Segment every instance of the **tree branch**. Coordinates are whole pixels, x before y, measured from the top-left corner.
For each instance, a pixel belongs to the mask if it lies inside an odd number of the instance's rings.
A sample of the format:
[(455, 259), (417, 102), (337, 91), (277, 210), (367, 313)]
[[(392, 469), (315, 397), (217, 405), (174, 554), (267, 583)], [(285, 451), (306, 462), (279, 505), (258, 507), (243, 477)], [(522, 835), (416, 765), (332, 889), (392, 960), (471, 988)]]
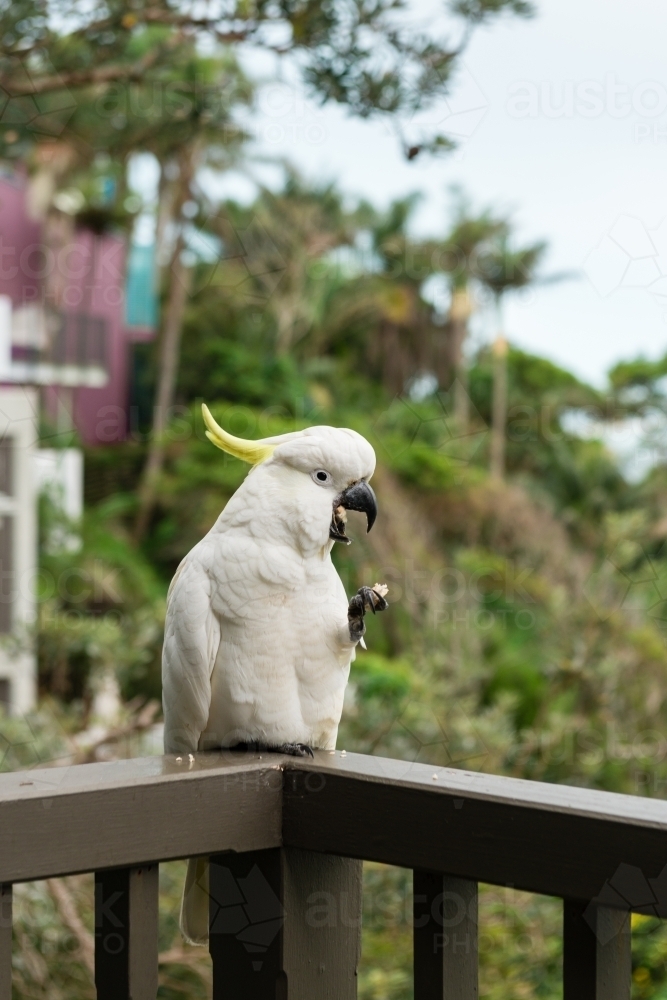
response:
[(84, 925), (78, 913), (75, 902), (64, 879), (46, 879), (47, 886), (63, 922), (78, 941), (81, 960), (93, 977), (95, 972), (95, 945), (93, 936)]
[(132, 718), (127, 724), (108, 731), (96, 739), (93, 743), (81, 748), (75, 757), (73, 763), (94, 763), (97, 759), (97, 752), (102, 746), (117, 743), (126, 738), (149, 729), (153, 724), (160, 707), (160, 703), (153, 699), (145, 705), (136, 717)]
[(159, 48), (154, 48), (135, 64), (102, 66), (89, 69), (52, 74), (41, 77), (28, 77), (20, 81), (15, 78), (0, 77), (0, 85), (11, 97), (32, 96), (72, 88), (77, 88), (88, 85), (115, 82), (121, 80), (137, 80), (156, 63), (161, 53)]

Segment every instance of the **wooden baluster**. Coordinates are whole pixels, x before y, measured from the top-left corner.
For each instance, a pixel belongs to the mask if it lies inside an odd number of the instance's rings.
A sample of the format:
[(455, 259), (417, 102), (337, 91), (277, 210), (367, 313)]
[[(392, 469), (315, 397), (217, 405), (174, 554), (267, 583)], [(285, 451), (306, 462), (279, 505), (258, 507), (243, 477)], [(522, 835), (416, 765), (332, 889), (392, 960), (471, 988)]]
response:
[(414, 1000), (475, 1000), (478, 996), (478, 891), (476, 882), (431, 872), (413, 871), (414, 897)]
[(95, 978), (98, 1000), (155, 1000), (158, 986), (158, 902), (159, 866), (155, 864), (133, 869), (117, 869), (95, 872)]
[(563, 1000), (630, 1000), (631, 990), (631, 947), (630, 916), (628, 912), (572, 901), (564, 900), (563, 938), (564, 948), (563, 975)]
[(0, 1000), (11, 1000), (12, 994), (12, 886), (8, 884), (0, 884)]
[(290, 1000), (356, 1000), (361, 934), (362, 862), (321, 854), (281, 848), (237, 854), (221, 854), (210, 859), (210, 950), (213, 962), (213, 1000), (286, 1000), (288, 983)]

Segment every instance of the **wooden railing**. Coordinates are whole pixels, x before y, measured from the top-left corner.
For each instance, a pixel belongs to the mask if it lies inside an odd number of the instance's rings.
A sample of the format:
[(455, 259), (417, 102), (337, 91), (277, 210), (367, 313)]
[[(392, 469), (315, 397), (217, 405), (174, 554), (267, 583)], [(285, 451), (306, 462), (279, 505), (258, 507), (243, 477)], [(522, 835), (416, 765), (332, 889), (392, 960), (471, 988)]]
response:
[(478, 996), (477, 883), (481, 881), (563, 898), (564, 1000), (629, 1000), (631, 975), (629, 915), (632, 911), (667, 917), (667, 802), (349, 754), (317, 752), (313, 761), (266, 755), (225, 753), (142, 759), (0, 775), (0, 1000), (11, 998), (11, 883), (95, 871), (96, 909), (96, 981), (99, 1000), (155, 1000), (157, 989), (158, 865), (163, 860), (210, 855), (210, 946), (215, 1000), (354, 1000), (361, 934), (361, 858), (414, 869), (414, 1000), (472, 1000)]

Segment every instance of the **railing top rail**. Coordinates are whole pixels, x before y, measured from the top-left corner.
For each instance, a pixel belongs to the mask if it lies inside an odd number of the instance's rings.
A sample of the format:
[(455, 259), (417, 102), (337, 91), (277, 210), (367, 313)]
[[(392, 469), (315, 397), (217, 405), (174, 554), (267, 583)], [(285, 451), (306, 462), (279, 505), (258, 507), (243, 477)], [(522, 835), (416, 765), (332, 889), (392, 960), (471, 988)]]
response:
[(612, 821), (667, 830), (667, 801), (573, 786), (547, 783), (354, 753), (317, 751), (313, 760), (274, 754), (242, 754), (222, 751), (199, 753), (193, 755), (148, 757), (102, 763), (59, 766), (0, 773), (0, 804), (25, 802), (35, 799), (46, 802), (56, 797), (110, 792), (121, 789), (139, 789), (205, 779), (250, 780), (251, 775), (287, 769), (357, 781), (424, 790), (433, 795), (448, 794), (458, 797)]
[(287, 769), (283, 802), (283, 843), (293, 847), (366, 859), (575, 900), (603, 902), (609, 906), (667, 917), (667, 803), (655, 800), (387, 760), (335, 754)]
[[(220, 753), (174, 756), (0, 774), (0, 883), (229, 851), (241, 852), (285, 845), (313, 851), (374, 860), (585, 901), (604, 895), (608, 905), (667, 915), (667, 802), (353, 754), (317, 752), (313, 760), (268, 755)], [(631, 889), (617, 892), (621, 881)]]
[(425, 790), (433, 795), (448, 794), (463, 798), (593, 818), (667, 830), (667, 801), (567, 785), (542, 782), (386, 758), (337, 751), (333, 752), (317, 752), (314, 760), (287, 758), (287, 768), (367, 782)]
[(244, 851), (280, 846), (282, 805), (282, 757), (229, 760), (229, 755), (199, 754), (191, 763), (186, 753), (179, 764), (174, 757), (151, 758), (25, 771), (0, 775), (0, 882), (28, 881), (44, 877), (140, 864), (228, 850)]
[(214, 753), (207, 752), (194, 755), (183, 754), (180, 758), (173, 755), (138, 758), (99, 763), (56, 766), (0, 773), (0, 808), (6, 803), (37, 799), (42, 800), (64, 795), (83, 795), (93, 793), (104, 793), (127, 788), (139, 789), (188, 781), (227, 777), (230, 781), (239, 776), (263, 773), (267, 770), (279, 771), (287, 758), (273, 754), (253, 755), (228, 752)]

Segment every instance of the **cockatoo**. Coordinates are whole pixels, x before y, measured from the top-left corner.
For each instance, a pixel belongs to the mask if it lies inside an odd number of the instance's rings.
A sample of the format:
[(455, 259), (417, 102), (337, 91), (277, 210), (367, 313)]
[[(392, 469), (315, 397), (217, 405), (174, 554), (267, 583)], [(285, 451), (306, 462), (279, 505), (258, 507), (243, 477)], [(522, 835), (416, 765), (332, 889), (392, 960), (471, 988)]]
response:
[[(354, 430), (319, 426), (257, 441), (240, 440), (219, 427), (204, 404), (203, 415), (209, 440), (222, 450), (249, 463), (252, 468), (211, 529), (180, 563), (169, 589), (163, 653), (163, 694), (166, 753), (182, 755), (213, 748), (256, 749), (298, 755), (312, 754), (312, 748), (334, 749), (350, 667), (365, 630), (364, 614), (386, 609), (386, 586), (362, 587), (349, 602), (330, 555), (335, 541), (350, 543), (345, 532), (346, 510), (365, 511), (369, 531), (377, 515), (376, 499), (369, 482), (375, 467), (375, 454), (370, 444)], [(181, 914), (181, 930), (188, 941), (205, 944), (208, 934), (208, 861), (200, 858), (189, 861)]]

